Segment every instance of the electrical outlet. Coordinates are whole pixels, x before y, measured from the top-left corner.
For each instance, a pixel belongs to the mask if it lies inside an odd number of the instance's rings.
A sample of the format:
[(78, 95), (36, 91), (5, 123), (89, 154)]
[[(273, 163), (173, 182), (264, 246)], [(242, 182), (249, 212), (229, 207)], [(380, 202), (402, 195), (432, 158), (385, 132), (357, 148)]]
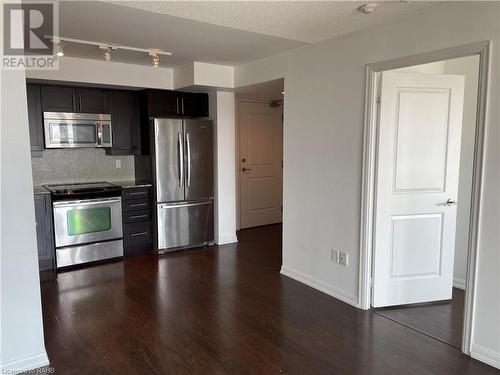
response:
[(345, 252), (341, 252), (340, 250), (338, 257), (338, 262), (341, 265), (347, 266), (348, 264), (348, 254)]
[(117, 169), (121, 168), (121, 161), (120, 159), (116, 159), (115, 162), (115, 166)]

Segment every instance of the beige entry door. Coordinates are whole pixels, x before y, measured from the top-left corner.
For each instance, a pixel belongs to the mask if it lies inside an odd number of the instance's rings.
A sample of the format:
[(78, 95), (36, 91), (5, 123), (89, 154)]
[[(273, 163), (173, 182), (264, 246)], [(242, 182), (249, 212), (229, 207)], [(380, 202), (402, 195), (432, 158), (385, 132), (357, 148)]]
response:
[(268, 103), (239, 102), (240, 169), (240, 227), (245, 228), (282, 222), (282, 142), (283, 138), (282, 107), (272, 108)]

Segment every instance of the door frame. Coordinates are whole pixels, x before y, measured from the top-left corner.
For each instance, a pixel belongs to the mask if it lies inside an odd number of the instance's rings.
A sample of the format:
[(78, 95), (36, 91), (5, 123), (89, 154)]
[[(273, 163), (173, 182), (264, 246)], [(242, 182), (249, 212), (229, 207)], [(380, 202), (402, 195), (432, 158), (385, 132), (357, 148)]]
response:
[(360, 243), (359, 286), (358, 307), (367, 310), (371, 308), (373, 246), (374, 232), (374, 218), (376, 198), (375, 185), (377, 169), (377, 129), (379, 117), (377, 102), (381, 73), (384, 71), (468, 56), (479, 55), (479, 79), (474, 150), (473, 157), (472, 188), (466, 282), (463, 333), (461, 349), (463, 353), (470, 355), (475, 307), (478, 243), (480, 228), (480, 216), (481, 212), (485, 153), (485, 136), (491, 41), (483, 41), (432, 52), (366, 65), (364, 127), (362, 181)]

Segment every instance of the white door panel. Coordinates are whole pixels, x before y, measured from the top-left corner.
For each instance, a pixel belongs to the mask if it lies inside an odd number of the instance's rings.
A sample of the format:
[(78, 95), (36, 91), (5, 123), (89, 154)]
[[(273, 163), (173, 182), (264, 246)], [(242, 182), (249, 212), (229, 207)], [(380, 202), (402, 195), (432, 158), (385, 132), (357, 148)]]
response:
[(386, 72), (382, 74), (377, 167), (374, 260), (374, 284), (372, 306), (377, 307), (450, 299), (452, 290), (456, 216), (456, 205), (443, 205), (448, 199), (457, 200), (458, 191), (459, 159), (462, 121), (464, 76), (399, 73)]
[(245, 228), (281, 222), (282, 186), (282, 128), (281, 109), (271, 107), (265, 103), (239, 102), (240, 148), (240, 227)]

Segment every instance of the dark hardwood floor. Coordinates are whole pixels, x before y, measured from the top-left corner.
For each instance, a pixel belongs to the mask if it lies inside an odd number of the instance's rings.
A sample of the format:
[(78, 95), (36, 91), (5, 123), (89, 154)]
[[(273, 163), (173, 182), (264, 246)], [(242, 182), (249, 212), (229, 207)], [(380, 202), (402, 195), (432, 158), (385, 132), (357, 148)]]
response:
[(425, 304), (421, 304), (378, 309), (374, 310), (378, 314), (401, 324), (403, 324), (420, 332), (442, 341), (457, 348), (461, 347), (463, 324), (464, 302), (464, 291), (454, 288), (451, 301), (447, 301)]
[(232, 374), (384, 374), (500, 374), (497, 370), (469, 358), (456, 349), (372, 312), (362, 311), (279, 274), (281, 259), (281, 229), (278, 225), (240, 231), (238, 244), (174, 253), (159, 257), (152, 255), (131, 257), (119, 262), (104, 264), (54, 275), (43, 274), (42, 293), (46, 347), (55, 374)]

